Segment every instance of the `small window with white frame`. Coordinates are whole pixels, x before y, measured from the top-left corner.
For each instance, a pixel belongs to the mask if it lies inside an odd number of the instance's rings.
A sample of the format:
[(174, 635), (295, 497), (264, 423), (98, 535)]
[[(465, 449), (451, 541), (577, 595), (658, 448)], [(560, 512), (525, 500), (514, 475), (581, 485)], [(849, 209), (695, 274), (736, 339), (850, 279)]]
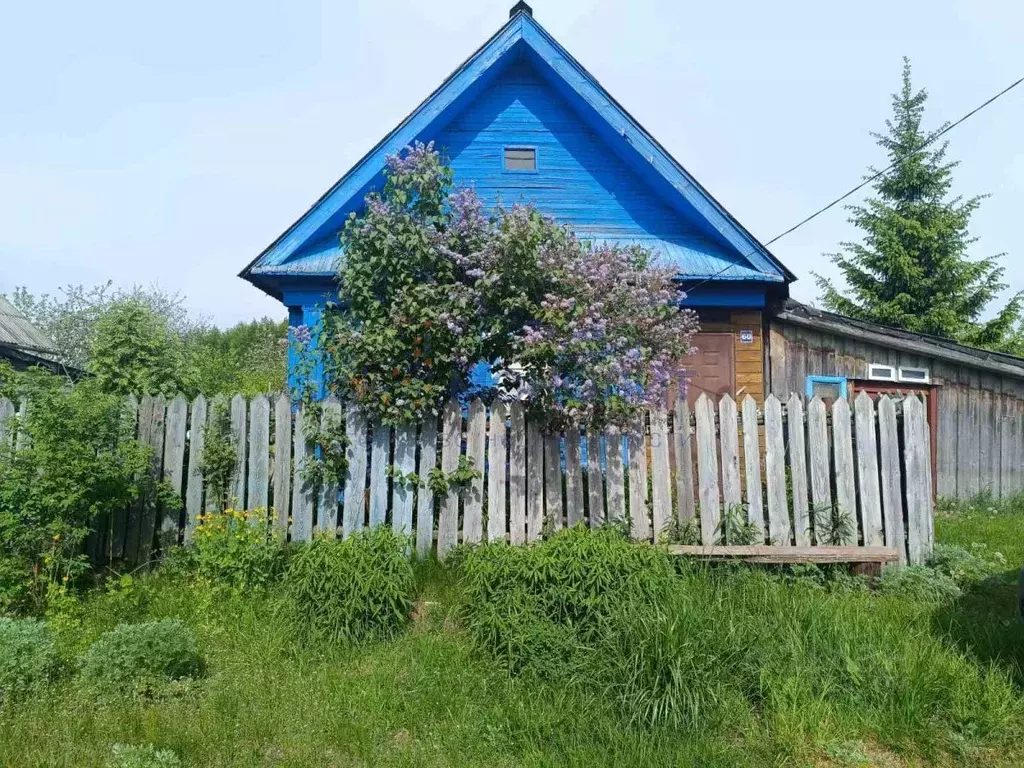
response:
[(897, 370), (894, 366), (882, 364), (875, 364), (869, 364), (868, 378), (871, 380), (882, 381), (897, 381)]
[(913, 367), (899, 367), (898, 378), (900, 382), (928, 384), (930, 381), (930, 373), (927, 368)]

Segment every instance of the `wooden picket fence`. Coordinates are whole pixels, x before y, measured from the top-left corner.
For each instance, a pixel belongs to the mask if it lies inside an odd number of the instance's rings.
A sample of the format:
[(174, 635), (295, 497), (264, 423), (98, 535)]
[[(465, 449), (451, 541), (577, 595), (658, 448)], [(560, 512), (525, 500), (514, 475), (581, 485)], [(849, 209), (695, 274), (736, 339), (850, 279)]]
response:
[[(500, 540), (523, 545), (564, 526), (621, 523), (636, 540), (658, 541), (688, 525), (705, 545), (720, 544), (723, 514), (741, 515), (759, 531), (757, 543), (801, 547), (821, 544), (823, 519), (834, 509), (847, 516), (852, 532), (843, 545), (898, 548), (901, 561), (922, 562), (931, 551), (933, 538), (929, 434), (924, 406), (917, 397), (873, 399), (861, 392), (852, 408), (842, 399), (829, 406), (816, 398), (808, 403), (795, 393), (784, 403), (770, 395), (762, 406), (748, 395), (739, 406), (729, 395), (716, 402), (702, 394), (692, 410), (680, 399), (671, 412), (653, 410), (623, 432), (612, 428), (593, 434), (575, 426), (550, 435), (528, 420), (520, 403), (449, 402), (438, 418), (395, 429), (370, 424), (358, 410), (328, 399), (323, 418), (339, 418), (347, 436), (347, 473), (313, 488), (301, 478), (314, 449), (304, 434), (303, 419), (287, 395), (231, 398), (229, 406), (235, 461), (231, 493), (234, 508), (249, 510), (253, 521), (275, 525), (293, 541), (308, 541), (317, 530), (347, 536), (361, 527), (384, 524), (413, 537), (416, 550), (445, 556), (456, 544)], [(158, 548), (191, 539), (199, 515), (217, 508), (202, 475), (205, 428), (214, 408), (202, 395), (192, 401), (148, 396), (128, 401), (137, 417), (137, 439), (152, 448), (152, 472), (182, 496), (181, 513), (168, 515), (155, 499), (143, 499), (101, 521), (88, 544), (96, 560), (147, 563)], [(463, 455), (478, 473), (473, 479), (436, 497), (427, 481), (433, 468), (452, 473)], [(18, 413), (13, 404), (0, 399), (0, 445), (17, 433)]]

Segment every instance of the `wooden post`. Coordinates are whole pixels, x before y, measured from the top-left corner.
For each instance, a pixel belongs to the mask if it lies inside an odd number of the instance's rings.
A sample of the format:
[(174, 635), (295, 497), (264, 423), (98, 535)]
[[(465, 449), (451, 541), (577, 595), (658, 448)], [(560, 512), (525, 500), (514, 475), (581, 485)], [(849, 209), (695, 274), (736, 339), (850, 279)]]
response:
[(369, 526), (374, 527), (385, 524), (388, 508), (388, 484), (387, 469), (391, 462), (391, 428), (383, 425), (374, 425), (371, 440), (369, 506)]
[(881, 463), (881, 496), (885, 537), (885, 544), (898, 550), (901, 563), (905, 563), (907, 558), (905, 537), (903, 497), (896, 408), (892, 399), (884, 395), (879, 398), (877, 406)]
[(908, 550), (910, 564), (922, 564), (931, 554), (932, 533), (930, 529), (932, 524), (930, 466), (928, 431), (924, 408), (917, 396), (908, 396), (903, 400), (904, 428), (904, 441), (906, 476)]
[(235, 448), (236, 459), (232, 477), (233, 481), (230, 504), (235, 509), (245, 509), (246, 485), (246, 459), (247, 455), (246, 424), (247, 401), (240, 395), (236, 395), (231, 399), (230, 409), (231, 438)]
[(434, 543), (434, 496), (429, 484), (429, 474), (437, 465), (437, 448), (438, 420), (436, 415), (428, 415), (422, 424), (420, 440), (420, 456), (418, 472), (420, 485), (417, 496), (416, 551), (421, 556), (428, 554)]
[(761, 456), (759, 442), (758, 409), (757, 403), (752, 396), (748, 395), (743, 399), (742, 412), (745, 475), (746, 481), (748, 522), (759, 530), (758, 542), (763, 543), (765, 539), (765, 527), (761, 470)]
[(532, 542), (540, 539), (542, 535), (544, 512), (544, 453), (543, 438), (538, 425), (535, 420), (529, 420), (526, 425), (527, 477), (527, 539)]
[(579, 428), (575, 425), (571, 425), (565, 428), (565, 470), (566, 492), (566, 510), (567, 522), (570, 527), (584, 520), (584, 495), (582, 465)]
[(342, 534), (345, 539), (365, 526), (365, 498), (367, 463), (367, 434), (368, 424), (364, 415), (355, 405), (349, 404), (346, 413), (346, 434), (348, 443), (346, 448), (347, 470), (344, 488)]
[[(447, 475), (458, 469), (462, 435), (462, 414), (459, 404), (454, 398), (446, 404), (443, 414), (443, 427), (441, 469)], [(457, 487), (452, 486), (442, 498), (438, 528), (437, 551), (438, 557), (443, 559), (446, 555), (458, 542), (459, 491)]]
[(185, 522), (184, 539), (187, 544), (191, 539), (199, 516), (203, 511), (204, 478), (202, 468), (206, 428), (208, 415), (206, 398), (200, 394), (193, 400), (189, 432), (189, 463), (185, 501)]
[(478, 543), (482, 540), (483, 528), (482, 524), (484, 477), (486, 467), (485, 452), (487, 424), (487, 415), (486, 408), (480, 398), (475, 398), (470, 405), (467, 426), (467, 459), (477, 474), (464, 490), (463, 543)]
[(620, 523), (626, 520), (626, 508), (623, 457), (623, 437), (618, 427), (610, 427), (605, 431), (606, 441), (606, 454), (608, 495), (607, 504), (607, 522)]
[(691, 430), (689, 406), (685, 398), (676, 398), (674, 413), (674, 425), (673, 434), (676, 476), (676, 488), (679, 520), (684, 523), (694, 518), (696, 511), (694, 496), (693, 457), (693, 442)]
[(648, 506), (646, 438), (645, 432), (644, 415), (642, 414), (632, 422), (627, 438), (629, 454), (629, 492), (631, 535), (636, 540), (650, 540), (651, 534), (650, 516)]
[(491, 405), (487, 445), (487, 498), (488, 502), (487, 523), (487, 541), (506, 540), (507, 515), (506, 508), (507, 444), (506, 436), (507, 432), (506, 426), (508, 409), (504, 403), (496, 401)]
[(394, 466), (401, 475), (401, 479), (394, 482), (393, 487), (394, 498), (392, 516), (392, 529), (399, 536), (413, 536), (413, 526), (414, 482), (410, 480), (410, 476), (415, 477), (416, 467), (416, 424), (398, 427), (395, 432)]
[(291, 541), (310, 542), (313, 532), (313, 501), (312, 489), (304, 477), (307, 458), (312, 455), (313, 447), (306, 438), (305, 431), (306, 406), (302, 406), (301, 411), (296, 414), (293, 441), (294, 474), (292, 484), (291, 515)]
[(739, 451), (737, 427), (737, 409), (734, 400), (726, 393), (719, 401), (719, 426), (721, 449), (722, 479), (722, 493), (724, 508), (728, 510), (739, 507), (742, 503), (742, 496), (740, 484), (739, 461)]
[[(188, 404), (184, 397), (180, 394), (172, 400), (167, 409), (165, 436), (163, 448), (163, 480), (179, 498), (183, 491), (184, 470), (184, 462), (187, 426)], [(162, 510), (163, 516), (160, 522), (161, 546), (167, 547), (178, 543), (179, 529), (179, 518), (177, 509), (171, 513), (167, 510)]]
[(250, 402), (248, 481), (248, 499), (247, 508), (250, 515), (250, 522), (255, 525), (266, 525), (269, 496), (269, 471), (270, 409), (269, 402), (264, 395), (258, 395)]
[(864, 537), (864, 545), (869, 546), (881, 546), (884, 542), (884, 536), (878, 470), (878, 448), (875, 430), (875, 416), (873, 399), (863, 390), (855, 399), (855, 424), (857, 448), (857, 463)]
[(695, 404), (701, 531), (702, 542), (706, 545), (714, 544), (720, 520), (720, 505), (714, 403), (705, 393), (700, 396)]
[[(849, 407), (845, 398), (840, 398), (834, 402), (832, 409), (835, 469), (836, 503), (840, 515), (848, 516), (856, 528), (857, 511), (850, 413)], [(842, 544), (855, 545), (859, 542), (855, 532)]]
[[(343, 479), (330, 472), (325, 474), (318, 502), (317, 523), (316, 529), (333, 537), (337, 536), (338, 530), (338, 498), (339, 488)], [(321, 425), (322, 429), (337, 428), (341, 426), (342, 406), (336, 397), (332, 396), (324, 400)], [(365, 458), (365, 449), (363, 454)]]
[(512, 402), (509, 409), (510, 432), (509, 437), (509, 539), (514, 544), (521, 544), (526, 542), (527, 498), (527, 441), (525, 417), (520, 403)]
[(787, 500), (785, 468), (785, 452), (781, 406), (780, 401), (772, 394), (765, 401), (765, 429), (766, 449), (765, 456), (769, 521), (769, 538), (776, 544), (786, 546), (792, 544), (792, 534)]
[(790, 472), (793, 502), (794, 537), (797, 546), (809, 546), (811, 529), (808, 500), (808, 476), (805, 440), (805, 430), (802, 399), (798, 394), (792, 393), (787, 404), (787, 421), (789, 441)]
[(587, 433), (587, 489), (589, 524), (590, 528), (597, 528), (605, 522), (605, 510), (604, 477), (601, 461), (601, 447), (602, 437), (600, 432), (588, 426)]
[(292, 428), (292, 411), (290, 397), (283, 393), (278, 395), (275, 402), (274, 463), (272, 484), (274, 504), (273, 522), (283, 534), (287, 535), (291, 488)]
[(807, 436), (810, 467), (811, 497), (813, 506), (811, 517), (817, 544), (823, 543), (818, 536), (818, 521), (820, 516), (829, 516), (832, 505), (830, 474), (830, 453), (827, 429), (827, 416), (824, 402), (816, 396), (808, 405), (807, 418)]
[(651, 458), (653, 539), (657, 542), (664, 532), (672, 516), (671, 477), (667, 415), (662, 407), (651, 411)]

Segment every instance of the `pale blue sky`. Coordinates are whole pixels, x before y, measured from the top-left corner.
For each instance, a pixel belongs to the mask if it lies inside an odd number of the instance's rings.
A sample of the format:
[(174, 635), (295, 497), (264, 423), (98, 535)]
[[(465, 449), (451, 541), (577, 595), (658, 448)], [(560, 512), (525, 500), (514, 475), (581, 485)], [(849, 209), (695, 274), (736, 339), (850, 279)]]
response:
[[(0, 293), (22, 284), (38, 293), (72, 282), (156, 283), (187, 295), (190, 308), (223, 324), (266, 314), (283, 317), (281, 305), (234, 276), (506, 20), (511, 1), (460, 0), (347, 2), (74, 2), (20, 3), (4, 0), (0, 55)], [(1024, 74), (1024, 2), (915, 1), (682, 3), (662, 1), (534, 0), (534, 14), (677, 159), (760, 239), (768, 240), (858, 181), (868, 165), (884, 159), (868, 133), (882, 128), (905, 53), (914, 62), (916, 82), (930, 90), (928, 127), (954, 119)], [(952, 158), (963, 161), (956, 178), (959, 193), (992, 193), (974, 220), (977, 256), (1006, 251), (1007, 280), (1024, 290), (1024, 142), (1023, 85), (950, 134)], [(832, 271), (822, 255), (853, 234), (843, 211), (833, 210), (771, 248), (799, 277), (792, 294), (807, 301), (818, 294), (808, 270)]]

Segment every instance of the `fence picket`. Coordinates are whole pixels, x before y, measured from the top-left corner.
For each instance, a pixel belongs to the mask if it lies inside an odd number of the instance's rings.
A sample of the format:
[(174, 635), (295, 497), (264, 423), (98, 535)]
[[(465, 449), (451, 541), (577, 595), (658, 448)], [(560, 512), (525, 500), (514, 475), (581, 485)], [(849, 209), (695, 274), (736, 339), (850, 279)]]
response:
[(248, 472), (248, 492), (247, 507), (251, 523), (265, 525), (267, 520), (269, 496), (270, 442), (270, 406), (266, 396), (261, 394), (253, 398), (250, 404)]
[(764, 412), (765, 428), (765, 457), (769, 528), (769, 537), (774, 544), (784, 546), (789, 545), (792, 541), (792, 535), (786, 490), (785, 451), (781, 404), (774, 395), (769, 395), (765, 402)]
[(369, 505), (369, 526), (374, 527), (384, 524), (386, 520), (388, 508), (388, 484), (387, 469), (391, 462), (391, 428), (381, 425), (375, 425), (372, 431), (371, 443)]
[(288, 529), (289, 506), (291, 487), (292, 432), (292, 411), (291, 400), (287, 394), (281, 393), (275, 400), (274, 464), (272, 484), (274, 513), (271, 518), (280, 531), (286, 533)]
[(864, 544), (868, 546), (881, 546), (884, 541), (878, 471), (878, 452), (875, 425), (875, 413), (874, 402), (868, 393), (861, 391), (854, 401), (857, 453), (857, 464), (864, 539)]
[(151, 425), (147, 435), (147, 443), (151, 451), (149, 474), (149, 486), (145, 495), (138, 527), (138, 538), (135, 562), (141, 564), (149, 562), (153, 549), (157, 523), (158, 507), (155, 490), (155, 484), (162, 476), (165, 415), (165, 398), (161, 395), (152, 399), (151, 414)]
[(185, 543), (190, 542), (199, 516), (203, 511), (203, 502), (204, 480), (202, 468), (207, 418), (207, 400), (201, 393), (195, 399), (192, 404), (189, 426), (189, 454), (185, 498), (185, 520), (184, 539)]
[(512, 544), (523, 544), (526, 540), (526, 495), (527, 491), (526, 480), (527, 465), (526, 446), (526, 429), (525, 418), (522, 407), (519, 402), (513, 402), (509, 408), (510, 431), (509, 436), (509, 463), (508, 470), (509, 492), (508, 507), (509, 519), (509, 538)]
[(722, 491), (723, 503), (726, 510), (737, 508), (742, 504), (739, 467), (739, 447), (738, 443), (737, 410), (735, 402), (730, 395), (724, 394), (719, 402), (719, 427), (721, 450)]
[(347, 445), (346, 449), (347, 469), (344, 487), (342, 529), (342, 534), (345, 539), (365, 526), (365, 492), (367, 465), (367, 431), (368, 425), (364, 414), (355, 406), (350, 404), (346, 411), (346, 429)]
[(560, 530), (563, 526), (563, 513), (561, 457), (560, 450), (562, 437), (557, 433), (547, 435), (542, 438), (544, 447), (545, 505), (545, 511), (546, 519), (550, 521), (554, 530)]
[(623, 435), (617, 427), (610, 427), (605, 431), (607, 476), (607, 500), (606, 521), (613, 523), (620, 523), (626, 519), (626, 508), (623, 457)]
[(644, 415), (640, 414), (632, 423), (627, 437), (629, 454), (628, 474), (629, 478), (629, 509), (632, 539), (640, 540), (649, 540), (651, 536), (650, 512), (648, 505), (646, 436), (645, 431)]
[(787, 402), (787, 421), (789, 444), (790, 474), (793, 502), (793, 520), (794, 538), (797, 546), (809, 546), (811, 529), (809, 517), (808, 494), (808, 476), (805, 440), (805, 428), (802, 398), (793, 392)]
[(477, 474), (464, 489), (463, 542), (470, 543), (479, 543), (482, 538), (482, 526), (483, 496), (486, 466), (485, 447), (486, 443), (487, 417), (486, 408), (480, 398), (475, 398), (469, 406), (467, 425), (467, 459)]
[(671, 478), (671, 469), (669, 453), (669, 442), (667, 413), (661, 407), (651, 411), (650, 419), (651, 439), (652, 512), (653, 540), (658, 541), (672, 517)]
[[(167, 407), (163, 454), (163, 480), (173, 491), (175, 495), (180, 497), (182, 490), (187, 423), (187, 402), (183, 396), (178, 394)], [(163, 509), (160, 525), (162, 547), (178, 544), (180, 520), (176, 510)]]
[(930, 457), (928, 451), (928, 430), (923, 405), (916, 396), (910, 395), (903, 399), (905, 464), (906, 472), (908, 556), (910, 564), (921, 564), (930, 554), (930, 537), (929, 533), (931, 500), (930, 491)]
[(759, 444), (758, 405), (752, 396), (748, 395), (743, 399), (742, 410), (743, 439), (748, 523), (756, 527), (758, 532), (756, 543), (763, 543), (765, 539), (765, 525), (762, 492), (761, 467), (761, 457)]
[(420, 454), (418, 470), (419, 486), (417, 493), (416, 550), (421, 556), (430, 552), (434, 542), (434, 496), (429, 484), (430, 473), (437, 466), (437, 450), (438, 420), (436, 415), (428, 415), (422, 423), (420, 441)]
[(579, 427), (572, 425), (565, 429), (565, 474), (566, 496), (566, 513), (568, 525), (573, 526), (584, 520), (584, 495), (580, 436)]
[(885, 540), (885, 544), (898, 550), (901, 562), (906, 562), (906, 545), (904, 527), (904, 516), (896, 407), (893, 399), (883, 395), (879, 399), (877, 406), (881, 464), (881, 495)]
[[(129, 517), (136, 504), (132, 503), (114, 510), (111, 516), (110, 533), (107, 548), (111, 560), (126, 558), (127, 530), (129, 526)], [(138, 425), (139, 401), (134, 395), (130, 395), (126, 401), (124, 418), (129, 421), (131, 436), (138, 436)]]
[(527, 478), (527, 502), (526, 509), (527, 519), (526, 524), (528, 541), (536, 541), (541, 538), (544, 518), (544, 454), (543, 439), (539, 427), (534, 420), (530, 420), (526, 424)]
[[(339, 523), (339, 488), (343, 479), (333, 472), (325, 472), (319, 494), (316, 524), (316, 530), (326, 532), (333, 536), (337, 535)], [(342, 420), (342, 406), (338, 399), (332, 396), (324, 400), (321, 417), (321, 429), (328, 434), (340, 427)], [(365, 448), (363, 454), (365, 463)]]
[(2, 451), (8, 446), (14, 430), (15, 407), (11, 401), (0, 396), (0, 451)]
[(819, 535), (819, 516), (827, 517), (830, 513), (832, 505), (831, 485), (829, 473), (830, 455), (827, 426), (827, 415), (825, 405), (820, 397), (814, 397), (808, 405), (807, 412), (807, 439), (810, 475), (811, 495), (811, 522), (815, 535), (815, 543), (819, 544), (823, 543)]
[(604, 476), (602, 471), (601, 458), (601, 448), (602, 440), (600, 434), (594, 429), (588, 428), (586, 437), (587, 457), (587, 486), (588, 524), (592, 529), (601, 526), (605, 520)]
[(22, 398), (19, 403), (16, 425), (15, 436), (15, 448), (19, 451), (28, 447), (28, 432), (26, 426), (28, 416), (29, 406), (27, 398)]
[[(441, 469), (447, 476), (458, 468), (462, 436), (462, 416), (460, 406), (456, 400), (450, 399), (445, 408), (443, 414), (443, 427)], [(437, 546), (438, 558), (443, 558), (458, 542), (459, 490), (453, 484), (442, 498), (438, 525)]]
[(487, 541), (507, 540), (507, 514), (506, 505), (507, 451), (506, 425), (508, 416), (506, 404), (496, 401), (491, 405), (487, 449), (487, 498), (488, 502), (487, 519)]
[[(209, 403), (206, 425), (211, 431), (208, 436), (216, 434), (214, 430), (216, 421), (221, 418), (230, 420), (230, 408), (228, 399), (222, 395), (217, 395)], [(221, 499), (218, 498), (216, 493), (211, 493), (209, 488), (206, 488), (204, 507), (206, 513), (213, 513), (219, 511)], [(230, 493), (231, 481), (229, 477), (227, 492)], [(229, 433), (225, 436), (227, 440), (231, 440), (229, 427)]]
[(415, 464), (417, 431), (415, 423), (395, 429), (394, 465), (401, 478), (393, 480), (392, 530), (398, 535), (411, 536), (413, 532), (413, 516), (414, 488), (409, 476), (415, 476), (416, 468)]
[(246, 435), (246, 416), (247, 406), (245, 398), (240, 395), (236, 395), (231, 399), (230, 408), (231, 438), (235, 448), (236, 459), (234, 467), (231, 495), (231, 505), (237, 509), (245, 509), (247, 444)]
[(700, 512), (701, 537), (703, 545), (714, 545), (719, 522), (720, 504), (714, 402), (703, 392), (695, 404)]
[(293, 454), (294, 474), (292, 480), (291, 513), (291, 541), (307, 542), (311, 540), (313, 531), (313, 498), (311, 484), (304, 478), (308, 458), (312, 456), (313, 447), (306, 438), (305, 422), (307, 415), (305, 404), (295, 416), (293, 435)]
[(693, 468), (693, 442), (690, 421), (690, 411), (688, 403), (684, 398), (677, 398), (674, 411), (673, 441), (676, 477), (676, 491), (679, 520), (683, 522), (693, 519), (696, 512), (694, 497)]
[(845, 398), (840, 398), (834, 402), (832, 409), (836, 496), (836, 504), (839, 514), (847, 517), (854, 522), (854, 533), (842, 544), (853, 545), (857, 543), (856, 526), (856, 495), (850, 413), (849, 406)]

